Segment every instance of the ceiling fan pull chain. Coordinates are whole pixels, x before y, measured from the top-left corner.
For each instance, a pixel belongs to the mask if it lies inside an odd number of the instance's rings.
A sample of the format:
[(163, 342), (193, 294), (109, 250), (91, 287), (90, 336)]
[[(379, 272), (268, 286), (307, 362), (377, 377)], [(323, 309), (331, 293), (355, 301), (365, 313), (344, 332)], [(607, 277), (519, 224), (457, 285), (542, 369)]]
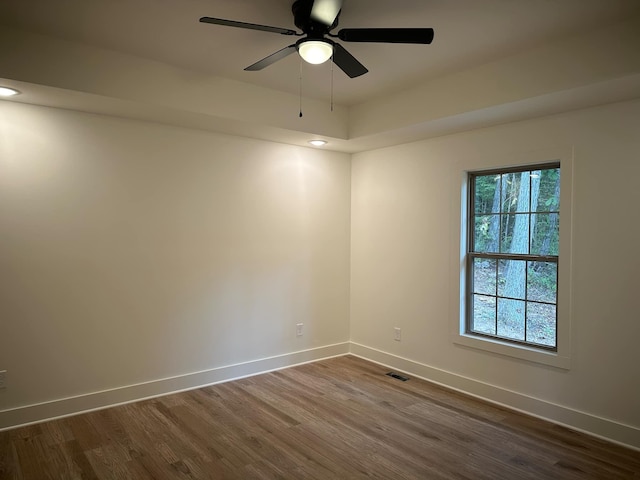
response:
[(300, 59), (300, 63), (299, 84), (299, 117), (301, 118), (303, 117), (302, 108), (302, 90), (303, 70), (303, 61), (301, 56)]
[(333, 55), (332, 53), (331, 60), (331, 73), (330, 94), (330, 111), (333, 112), (334, 108), (334, 66)]

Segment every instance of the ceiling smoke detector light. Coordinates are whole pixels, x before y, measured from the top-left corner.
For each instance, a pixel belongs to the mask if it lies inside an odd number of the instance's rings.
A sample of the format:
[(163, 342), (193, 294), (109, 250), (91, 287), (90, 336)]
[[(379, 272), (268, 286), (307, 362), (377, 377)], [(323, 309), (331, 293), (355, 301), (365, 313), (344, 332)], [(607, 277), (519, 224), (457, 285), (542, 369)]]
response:
[(307, 143), (309, 143), (314, 146), (319, 147), (326, 145), (328, 142), (324, 140), (316, 139), (317, 140), (312, 140)]
[(329, 42), (325, 40), (302, 40), (297, 46), (300, 56), (307, 62), (311, 64), (321, 64), (327, 61), (333, 54), (333, 45)]
[(12, 88), (0, 86), (0, 97), (9, 97), (17, 95), (20, 93), (18, 90)]

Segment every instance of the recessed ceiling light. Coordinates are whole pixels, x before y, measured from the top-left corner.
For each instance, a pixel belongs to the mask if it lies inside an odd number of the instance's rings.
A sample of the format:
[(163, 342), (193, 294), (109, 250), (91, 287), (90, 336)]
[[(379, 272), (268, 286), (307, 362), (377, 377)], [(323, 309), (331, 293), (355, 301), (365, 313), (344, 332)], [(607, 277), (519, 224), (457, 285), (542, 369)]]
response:
[(312, 140), (307, 143), (309, 143), (314, 146), (319, 147), (326, 145), (328, 142), (324, 140), (316, 139), (318, 140)]
[(12, 88), (6, 87), (1, 87), (0, 85), (0, 96), (3, 97), (8, 97), (12, 96), (17, 95), (20, 93), (18, 90)]

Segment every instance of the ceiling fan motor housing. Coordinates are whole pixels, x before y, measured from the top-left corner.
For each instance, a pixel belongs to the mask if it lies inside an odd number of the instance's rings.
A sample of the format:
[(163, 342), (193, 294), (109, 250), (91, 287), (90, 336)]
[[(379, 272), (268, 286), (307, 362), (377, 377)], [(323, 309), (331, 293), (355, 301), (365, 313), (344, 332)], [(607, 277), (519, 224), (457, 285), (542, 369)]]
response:
[(295, 25), (310, 38), (316, 39), (321, 39), (330, 31), (337, 27), (339, 20), (339, 12), (331, 25), (326, 25), (311, 18), (311, 12), (314, 4), (314, 0), (296, 0), (292, 6), (292, 10)]

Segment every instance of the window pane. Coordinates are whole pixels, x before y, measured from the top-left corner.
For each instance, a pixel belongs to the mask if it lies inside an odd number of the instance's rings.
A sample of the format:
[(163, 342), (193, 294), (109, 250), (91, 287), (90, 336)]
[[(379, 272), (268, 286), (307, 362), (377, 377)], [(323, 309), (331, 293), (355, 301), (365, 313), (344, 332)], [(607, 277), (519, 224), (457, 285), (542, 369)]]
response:
[(536, 193), (532, 198), (537, 198), (538, 187), (540, 180), (540, 171), (533, 172), (525, 171), (523, 172), (517, 172), (503, 175), (503, 181), (506, 185), (506, 189), (503, 196), (502, 209), (502, 213), (527, 213), (531, 211), (532, 191)]
[(556, 347), (556, 306), (529, 302), (527, 305), (527, 341), (547, 346)]
[(527, 281), (527, 300), (538, 301), (552, 303), (556, 303), (557, 289), (557, 264), (550, 262), (528, 262)]
[(531, 241), (531, 254), (536, 255), (558, 255), (559, 235), (559, 213), (540, 213), (531, 215), (531, 221), (534, 226)]
[(501, 227), (500, 248), (501, 253), (529, 254), (529, 214), (510, 214), (504, 215)]
[(498, 252), (498, 240), (500, 216), (498, 215), (485, 215), (475, 217), (474, 232), (474, 252)]
[(541, 175), (542, 175), (541, 170), (533, 170), (528, 173), (528, 187), (528, 193), (530, 200), (530, 204), (528, 210), (529, 212), (536, 211), (539, 202), (539, 198)]
[(473, 255), (485, 253), (494, 258), (471, 258), (471, 284), (467, 287), (469, 308), (465, 331), (496, 337), (506, 341), (524, 342), (537, 347), (556, 348), (556, 319), (558, 263), (552, 258), (547, 262), (538, 261), (540, 256), (557, 257), (559, 242), (559, 204), (560, 168), (545, 168), (541, 166), (519, 171), (486, 172), (480, 175), (470, 174), (470, 195), (473, 203), (469, 221), (469, 243)]
[(518, 299), (525, 299), (525, 275), (526, 261), (516, 260), (500, 260), (499, 265), (499, 274), (498, 295), (502, 297), (508, 297)]
[(541, 212), (558, 212), (560, 205), (560, 168), (554, 169), (541, 170), (541, 175), (539, 189), (539, 196), (536, 211)]
[(519, 173), (506, 173), (501, 175), (502, 182), (501, 203), (501, 213), (512, 213), (516, 211), (518, 198), (520, 178)]
[(499, 298), (498, 303), (497, 335), (511, 339), (525, 341), (525, 302), (518, 300), (511, 300)]
[(476, 214), (500, 213), (500, 175), (493, 174), (491, 175), (484, 175), (475, 177), (474, 208)]
[(473, 263), (474, 293), (486, 294), (496, 296), (496, 275), (497, 261), (492, 259), (475, 258)]
[(496, 333), (496, 298), (482, 295), (473, 295), (473, 318), (470, 326), (470, 330), (480, 333), (495, 335)]

